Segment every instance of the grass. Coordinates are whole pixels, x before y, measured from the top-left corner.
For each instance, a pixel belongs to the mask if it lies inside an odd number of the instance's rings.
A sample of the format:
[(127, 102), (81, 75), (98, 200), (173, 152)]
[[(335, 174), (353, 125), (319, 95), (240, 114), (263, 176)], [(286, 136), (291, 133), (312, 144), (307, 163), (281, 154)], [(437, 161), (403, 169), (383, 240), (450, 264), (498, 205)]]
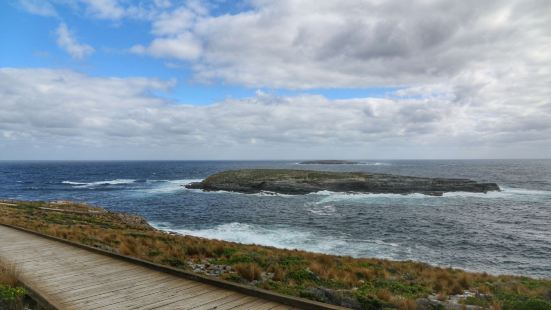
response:
[(156, 263), (189, 270), (192, 264), (231, 265), (231, 271), (222, 273), (220, 277), (227, 280), (248, 284), (285, 294), (354, 307), (360, 309), (415, 309), (417, 299), (433, 295), (438, 296), (442, 299), (469, 290), (484, 297), (468, 298), (462, 302), (492, 309), (512, 310), (519, 309), (551, 309), (551, 280), (512, 276), (496, 276), (483, 273), (473, 273), (451, 268), (442, 268), (411, 261), (395, 261), (367, 258), (360, 259), (254, 245), (247, 245), (223, 241), (171, 234), (153, 229), (142, 219), (132, 215), (110, 212), (80, 204), (53, 204), (46, 202), (0, 202), (0, 222), (17, 226), (113, 252), (136, 257)]
[(19, 279), (18, 281), (19, 274), (17, 269), (15, 265), (11, 264), (5, 263), (0, 262), (0, 309), (22, 309), (22, 302), (23, 298), (26, 294), (25, 289), (19, 286)]

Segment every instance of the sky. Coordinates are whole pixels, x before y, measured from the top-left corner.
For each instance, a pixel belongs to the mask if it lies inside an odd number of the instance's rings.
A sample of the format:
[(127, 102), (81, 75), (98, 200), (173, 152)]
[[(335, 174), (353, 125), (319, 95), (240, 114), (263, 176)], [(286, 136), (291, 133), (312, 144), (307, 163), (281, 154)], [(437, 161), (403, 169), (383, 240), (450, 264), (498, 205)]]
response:
[(462, 159), (489, 158), (551, 158), (551, 0), (457, 0), (291, 0), (195, 1), (159, 0), (0, 0), (0, 160), (28, 160), (147, 159), (155, 160), (314, 159)]

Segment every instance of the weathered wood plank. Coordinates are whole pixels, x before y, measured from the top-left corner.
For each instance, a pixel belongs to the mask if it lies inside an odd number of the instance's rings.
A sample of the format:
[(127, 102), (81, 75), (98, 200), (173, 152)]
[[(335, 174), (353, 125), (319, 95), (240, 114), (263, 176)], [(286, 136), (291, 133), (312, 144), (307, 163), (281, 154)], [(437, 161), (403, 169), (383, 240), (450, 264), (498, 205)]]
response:
[[(170, 279), (170, 280), (163, 282), (151, 284), (147, 283), (141, 284), (146, 286), (149, 288), (146, 293), (140, 291), (130, 292), (126, 292), (115, 297), (108, 299), (99, 299), (90, 304), (93, 305), (98, 309), (110, 309), (114, 307), (117, 307), (121, 304), (126, 304), (130, 302), (134, 302), (138, 300), (146, 300), (150, 299), (152, 295), (164, 294), (174, 289), (178, 283), (180, 279)], [(199, 285), (199, 283), (193, 282), (186, 287), (189, 287)], [(177, 289), (181, 289), (179, 285)], [(185, 286), (182, 288), (186, 288)]]
[(199, 310), (220, 309), (220, 306), (221, 307), (230, 303), (246, 297), (246, 296), (241, 294), (235, 293), (233, 293), (221, 299), (219, 299), (213, 300), (198, 306), (193, 307), (190, 309)]
[[(246, 297), (241, 298), (219, 306), (215, 309), (217, 310), (221, 310), (238, 309), (238, 307), (245, 305), (254, 301), (256, 298), (250, 296), (246, 296)], [(205, 308), (208, 309), (213, 309), (211, 308)]]
[(230, 291), (221, 291), (217, 290), (208, 293), (190, 298), (164, 306), (165, 307), (153, 308), (156, 309), (164, 308), (167, 309), (171, 308), (174, 309), (191, 309), (208, 303), (213, 300), (217, 300), (222, 299), (234, 293)]

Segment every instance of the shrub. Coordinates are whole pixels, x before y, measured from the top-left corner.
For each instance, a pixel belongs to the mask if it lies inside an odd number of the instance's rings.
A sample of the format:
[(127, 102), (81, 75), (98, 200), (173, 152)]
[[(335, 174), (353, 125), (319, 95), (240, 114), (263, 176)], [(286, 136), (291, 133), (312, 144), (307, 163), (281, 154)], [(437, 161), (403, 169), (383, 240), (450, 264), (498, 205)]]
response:
[(12, 302), (16, 301), (21, 298), (26, 294), (26, 290), (24, 288), (18, 287), (13, 287), (5, 285), (0, 285), (0, 301), (7, 302)]
[(319, 279), (315, 273), (308, 269), (299, 269), (301, 270), (296, 270), (288, 272), (287, 277), (288, 279), (292, 279), (298, 283), (303, 283), (308, 281), (317, 282)]
[(519, 301), (509, 301), (504, 303), (503, 308), (505, 310), (551, 310), (551, 303), (541, 299), (527, 299), (529, 300)]
[(0, 264), (0, 309), (21, 309), (20, 304), (22, 299), (26, 294), (25, 288), (18, 287), (19, 282), (18, 279), (18, 270), (14, 264)]
[(19, 273), (15, 264), (0, 264), (0, 285), (8, 286), (13, 287), (17, 286), (18, 282)]
[(261, 278), (261, 270), (257, 264), (255, 263), (240, 263), (233, 266), (233, 267), (240, 276), (245, 279), (249, 281), (260, 280)]

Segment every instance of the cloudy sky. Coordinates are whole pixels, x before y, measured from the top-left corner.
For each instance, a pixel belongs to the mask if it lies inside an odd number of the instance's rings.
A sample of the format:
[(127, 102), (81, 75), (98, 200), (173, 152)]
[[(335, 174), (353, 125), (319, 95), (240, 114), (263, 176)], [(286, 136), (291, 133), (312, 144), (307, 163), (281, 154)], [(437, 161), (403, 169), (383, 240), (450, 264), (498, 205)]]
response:
[(0, 2), (0, 159), (276, 159), (337, 158), (347, 159), (448, 158), (551, 158), (551, 0), (452, 1), (440, 0), (303, 0), (188, 1), (166, 0), (139, 1), (121, 0), (9, 0)]

